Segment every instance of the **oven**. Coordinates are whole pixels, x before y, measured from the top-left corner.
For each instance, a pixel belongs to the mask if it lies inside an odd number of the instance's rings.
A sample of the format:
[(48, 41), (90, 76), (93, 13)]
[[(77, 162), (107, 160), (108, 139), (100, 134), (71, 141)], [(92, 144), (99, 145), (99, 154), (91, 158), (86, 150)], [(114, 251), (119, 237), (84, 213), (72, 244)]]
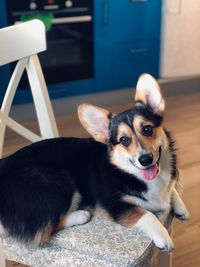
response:
[[(47, 51), (41, 53), (39, 56), (47, 84), (63, 83), (64, 82), (88, 79), (93, 79), (93, 21), (92, 12), (93, 6), (91, 0), (69, 0), (65, 1), (61, 0), (25, 0), (21, 1), (17, 0), (7, 0), (8, 8), (8, 14), (9, 24), (12, 24), (35, 18), (41, 18), (45, 24), (47, 39)], [(26, 77), (24, 77), (19, 87), (27, 87)]]

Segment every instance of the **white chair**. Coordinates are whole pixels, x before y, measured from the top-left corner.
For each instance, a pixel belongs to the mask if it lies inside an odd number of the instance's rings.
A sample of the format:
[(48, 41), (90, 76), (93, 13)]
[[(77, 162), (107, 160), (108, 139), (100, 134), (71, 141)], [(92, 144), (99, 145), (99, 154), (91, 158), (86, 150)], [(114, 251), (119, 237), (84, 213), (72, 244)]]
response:
[[(2, 157), (5, 131), (7, 126), (32, 142), (38, 141), (44, 138), (58, 137), (58, 132), (46, 85), (41, 68), (37, 54), (46, 50), (46, 41), (44, 24), (39, 20), (34, 20), (32, 21), (9, 27), (0, 30), (0, 66), (16, 61), (18, 61), (7, 88), (0, 111), (0, 157)], [(16, 90), (22, 75), (25, 69), (26, 69), (34, 102), (40, 130), (41, 136), (37, 135), (24, 127), (20, 124), (9, 117), (9, 113)], [(2, 251), (2, 244), (0, 244), (0, 267), (4, 266), (4, 257)]]
[[(34, 142), (44, 138), (49, 138), (58, 136), (58, 132), (52, 108), (50, 102), (47, 89), (37, 54), (38, 53), (46, 50), (46, 41), (44, 24), (39, 20), (32, 20), (32, 21), (9, 27), (0, 30), (0, 66), (16, 61), (18, 61), (7, 88), (0, 112), (0, 158), (2, 155), (5, 130), (7, 126), (19, 134), (31, 141)], [(21, 125), (9, 117), (9, 113), (16, 90), (22, 75), (25, 69), (26, 69), (36, 110), (38, 120), (41, 134), (41, 136), (39, 136), (25, 128)]]
[[(152, 241), (143, 234), (134, 229), (128, 230), (121, 226), (105, 220), (99, 217), (95, 217), (88, 223), (81, 226), (71, 227), (57, 233), (47, 245), (42, 248), (36, 248), (22, 244), (0, 233), (2, 240), (2, 244), (0, 241), (0, 267), (5, 267), (5, 258), (11, 260), (35, 267), (126, 267), (131, 266), (150, 267), (155, 250)], [(6, 64), (14, 61), (19, 60), (9, 83), (0, 113), (0, 156), (2, 155), (5, 130), (7, 126), (28, 139), (33, 142), (46, 138), (58, 136), (58, 133), (47, 90), (38, 59), (36, 54), (46, 49), (44, 25), (38, 19), (33, 21), (0, 30), (0, 65)], [(35, 134), (13, 120), (9, 116), (9, 111), (20, 79), (22, 74), (26, 68), (30, 83), (40, 128), (41, 136)], [(161, 260), (160, 267), (169, 266), (169, 256), (166, 256), (165, 263)], [(169, 216), (163, 219), (170, 224)]]

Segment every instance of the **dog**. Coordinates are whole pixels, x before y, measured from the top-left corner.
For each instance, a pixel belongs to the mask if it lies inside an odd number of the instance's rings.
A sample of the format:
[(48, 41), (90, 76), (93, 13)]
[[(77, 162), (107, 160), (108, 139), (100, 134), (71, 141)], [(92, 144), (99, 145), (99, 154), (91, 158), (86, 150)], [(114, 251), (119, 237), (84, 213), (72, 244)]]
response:
[(105, 109), (88, 104), (83, 104), (78, 107), (78, 116), (83, 127), (91, 134), (93, 138), (68, 138), (63, 137), (44, 140), (34, 143), (19, 150), (11, 155), (0, 160), (0, 219), (1, 227), (5, 233), (21, 241), (35, 244), (40, 246), (46, 243), (54, 233), (66, 227), (87, 223), (93, 215), (100, 215), (125, 227), (135, 228), (145, 232), (153, 241), (158, 248), (170, 252), (175, 247), (166, 229), (156, 216), (163, 213), (171, 208), (176, 216), (182, 220), (188, 220), (188, 212), (177, 190), (180, 181), (176, 164), (176, 153), (173, 140), (169, 132), (163, 128), (163, 118), (165, 110), (165, 102), (163, 98), (157, 81), (148, 74), (143, 74), (138, 81), (135, 96), (135, 106), (118, 114), (113, 114)]

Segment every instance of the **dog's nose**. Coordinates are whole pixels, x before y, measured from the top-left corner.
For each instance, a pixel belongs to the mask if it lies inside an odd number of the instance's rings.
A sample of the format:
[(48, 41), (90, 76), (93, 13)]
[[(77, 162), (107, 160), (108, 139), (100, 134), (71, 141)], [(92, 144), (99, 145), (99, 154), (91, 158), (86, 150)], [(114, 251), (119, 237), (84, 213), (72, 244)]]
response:
[(152, 154), (145, 154), (141, 156), (140, 156), (138, 160), (139, 160), (139, 162), (141, 165), (146, 167), (147, 166), (151, 164), (152, 164), (153, 160), (153, 158)]

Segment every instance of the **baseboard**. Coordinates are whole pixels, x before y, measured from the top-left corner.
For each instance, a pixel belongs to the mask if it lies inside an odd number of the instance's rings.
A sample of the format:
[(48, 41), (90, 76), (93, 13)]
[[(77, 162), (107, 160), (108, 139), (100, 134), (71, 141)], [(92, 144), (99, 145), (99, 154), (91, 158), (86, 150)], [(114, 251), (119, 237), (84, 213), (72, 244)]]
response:
[[(133, 97), (134, 93), (134, 88), (130, 89), (123, 89), (106, 92), (95, 93), (91, 94), (87, 94), (73, 97), (69, 97), (60, 99), (52, 100), (52, 104), (54, 112), (56, 116), (66, 115), (75, 113), (79, 104), (84, 103), (89, 103), (105, 107), (110, 106), (123, 104), (130, 103)], [(200, 76), (196, 77), (180, 79), (163, 79), (159, 80), (163, 92), (165, 96), (173, 96), (178, 95), (189, 94), (193, 93), (200, 92)], [(36, 115), (35, 110), (33, 104), (29, 103), (29, 104), (18, 105), (14, 105), (11, 110), (10, 116), (15, 119), (18, 121), (27, 121), (36, 119)]]

